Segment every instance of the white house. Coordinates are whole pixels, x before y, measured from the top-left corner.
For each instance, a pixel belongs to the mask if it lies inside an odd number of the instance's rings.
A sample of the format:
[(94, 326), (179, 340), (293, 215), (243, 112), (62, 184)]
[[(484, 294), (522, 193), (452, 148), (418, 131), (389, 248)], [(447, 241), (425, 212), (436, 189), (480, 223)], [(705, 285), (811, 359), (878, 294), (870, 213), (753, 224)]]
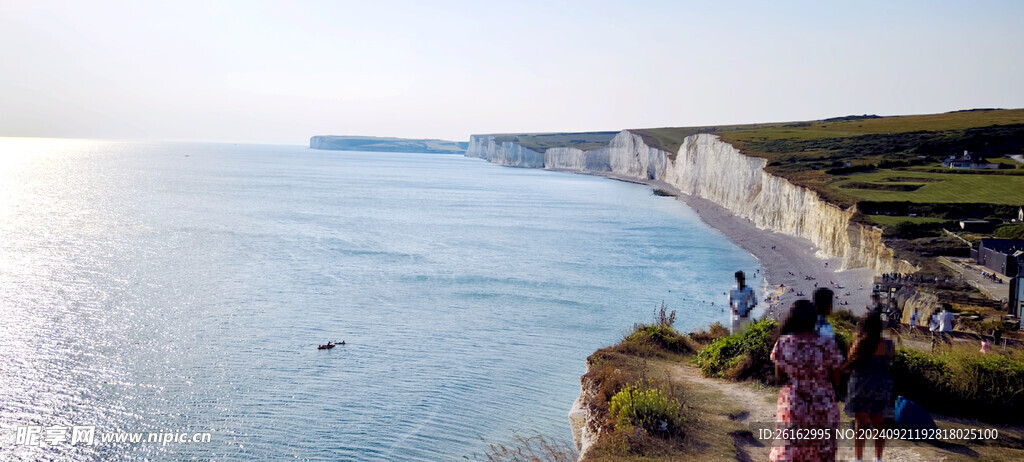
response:
[(955, 155), (949, 155), (951, 156), (942, 162), (943, 167), (953, 169), (998, 169), (1000, 165), (989, 163), (982, 157), (971, 153), (965, 150), (962, 157), (957, 158)]

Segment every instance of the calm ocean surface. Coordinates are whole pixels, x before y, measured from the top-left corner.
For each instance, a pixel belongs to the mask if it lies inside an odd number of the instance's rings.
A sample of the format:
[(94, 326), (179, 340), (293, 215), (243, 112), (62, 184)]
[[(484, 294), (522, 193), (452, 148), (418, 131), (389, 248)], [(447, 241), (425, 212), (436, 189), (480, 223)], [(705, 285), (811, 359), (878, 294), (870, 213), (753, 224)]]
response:
[[(680, 313), (677, 327), (686, 328), (726, 319), (719, 309), (737, 268), (753, 272), (757, 261), (700, 221), (693, 212), (674, 199), (654, 196), (647, 187), (588, 176), (504, 167), (460, 156), (319, 151), (302, 147), (179, 143), (170, 144), (0, 138), (0, 460), (16, 459), (417, 460), (453, 460), (482, 453), (488, 443), (507, 443), (517, 432), (570, 438), (566, 415), (577, 394), (586, 355), (618, 340), (633, 323), (648, 321), (661, 300)], [(95, 426), (96, 444), (16, 445), (18, 426)], [(101, 443), (101, 434), (119, 432), (211, 432), (210, 443)], [(318, 352), (317, 343), (346, 340), (348, 345)]]

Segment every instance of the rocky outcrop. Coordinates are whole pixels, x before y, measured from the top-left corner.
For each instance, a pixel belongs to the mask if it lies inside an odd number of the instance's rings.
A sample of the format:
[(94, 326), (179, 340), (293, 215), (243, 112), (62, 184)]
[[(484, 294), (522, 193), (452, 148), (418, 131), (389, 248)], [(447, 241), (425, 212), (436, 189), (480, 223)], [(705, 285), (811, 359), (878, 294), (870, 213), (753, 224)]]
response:
[(591, 428), (590, 423), (594, 420), (589, 410), (585, 404), (591, 392), (584, 388), (573, 404), (568, 416), (575, 446), (579, 456), (579, 460), (583, 460), (585, 453), (597, 441), (597, 434)]
[(878, 273), (897, 272), (908, 273), (916, 271), (913, 265), (896, 258), (891, 250), (884, 245), (881, 232), (877, 228), (850, 222), (856, 210), (842, 209), (826, 202), (816, 193), (765, 171), (766, 159), (745, 156), (734, 147), (713, 135), (702, 134), (686, 137), (676, 155), (646, 145), (641, 137), (628, 131), (617, 134), (606, 147), (588, 151), (572, 148), (550, 148), (542, 154), (510, 142), (496, 143), (493, 136), (472, 136), (466, 155), (480, 158), (503, 165), (573, 171), (581, 173), (608, 175), (641, 181), (663, 181), (684, 193), (710, 200), (751, 221), (758, 227), (810, 240), (817, 248), (821, 257), (842, 259), (842, 269), (868, 267)]
[(907, 287), (902, 287), (895, 295), (898, 306), (902, 307), (902, 315), (901, 322), (904, 324), (910, 324), (913, 313), (918, 312), (918, 317), (917, 325), (926, 327), (931, 316), (939, 311), (941, 305), (937, 296), (933, 294), (923, 292)]

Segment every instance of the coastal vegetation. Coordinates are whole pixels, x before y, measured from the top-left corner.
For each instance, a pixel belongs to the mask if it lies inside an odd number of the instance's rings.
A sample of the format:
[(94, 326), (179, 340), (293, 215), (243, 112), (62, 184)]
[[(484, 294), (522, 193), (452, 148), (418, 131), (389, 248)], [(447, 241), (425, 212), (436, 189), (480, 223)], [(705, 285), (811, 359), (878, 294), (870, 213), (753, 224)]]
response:
[(999, 227), (994, 234), (995, 237), (1005, 239), (1024, 239), (1024, 224), (1012, 224)]
[(937, 413), (954, 416), (971, 417), (988, 422), (1004, 422), (1021, 424), (1024, 407), (1024, 355), (1015, 350), (982, 354), (976, 349), (959, 346), (933, 353), (902, 347), (897, 350), (892, 369), (896, 385), (895, 392), (912, 400)]
[(663, 304), (652, 324), (638, 324), (619, 344), (599, 350), (588, 358), (588, 372), (582, 379), (591, 396), (586, 405), (591, 416), (589, 424), (600, 437), (588, 451), (584, 461), (676, 460), (681, 457), (700, 456), (704, 460), (734, 460), (733, 440), (721, 436), (744, 430), (726, 417), (739, 411), (735, 407), (723, 402), (712, 392), (680, 386), (669, 378), (675, 365), (688, 362), (695, 350), (703, 347), (708, 342), (726, 333), (720, 324), (699, 333), (681, 334), (667, 321), (674, 320), (674, 312), (665, 313)]
[(492, 462), (576, 462), (578, 455), (572, 442), (550, 438), (538, 434), (530, 436), (517, 435), (509, 444), (489, 444), (488, 450), (482, 456), (474, 456), (472, 460)]
[(742, 380), (752, 379), (767, 383), (771, 381), (774, 370), (769, 359), (773, 342), (774, 333), (778, 324), (774, 319), (766, 319), (753, 324), (743, 333), (725, 336), (717, 339), (698, 351), (696, 358), (696, 364), (706, 376)]
[(614, 419), (616, 429), (625, 433), (634, 433), (638, 430), (651, 434), (680, 435), (686, 419), (682, 416), (682, 408), (678, 399), (670, 397), (670, 392), (663, 391), (650, 380), (638, 382), (624, 387), (611, 398), (609, 408), (610, 417)]
[(1013, 205), (1024, 204), (1024, 175), (928, 173), (904, 170), (890, 170), (848, 175), (835, 181), (834, 187), (859, 200), (880, 201), (904, 201), (918, 203), (983, 203)]

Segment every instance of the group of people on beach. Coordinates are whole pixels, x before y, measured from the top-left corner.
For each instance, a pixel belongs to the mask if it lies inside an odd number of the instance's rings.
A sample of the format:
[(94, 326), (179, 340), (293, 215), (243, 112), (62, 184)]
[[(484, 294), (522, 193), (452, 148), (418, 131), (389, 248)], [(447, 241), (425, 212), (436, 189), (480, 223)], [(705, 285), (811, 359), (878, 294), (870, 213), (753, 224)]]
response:
[[(933, 277), (926, 277), (916, 274), (909, 274), (897, 273), (886, 273), (881, 276), (883, 282), (892, 282), (915, 283), (934, 283), (938, 281)], [(946, 279), (948, 282), (949, 278)]]
[[(837, 346), (834, 331), (826, 317), (832, 313), (834, 294), (830, 289), (822, 287), (813, 292), (813, 300), (799, 299), (793, 303), (780, 325), (778, 339), (769, 355), (774, 364), (777, 382), (782, 383), (776, 410), (776, 435), (787, 438), (777, 438), (770, 452), (770, 461), (835, 461), (837, 449), (836, 434), (829, 438), (798, 438), (799, 435), (823, 435), (815, 429), (838, 429), (840, 417), (836, 390), (844, 373), (850, 374), (844, 411), (854, 418), (856, 436), (863, 436), (868, 429), (882, 430), (886, 416), (891, 414), (894, 406), (893, 383), (890, 367), (895, 350), (893, 341), (884, 337), (881, 305), (871, 309), (845, 355)], [(737, 288), (731, 291), (729, 299), (732, 310), (731, 332), (740, 332), (750, 320), (750, 313), (757, 301), (752, 289), (746, 286), (743, 272), (736, 272)], [(881, 461), (885, 442), (884, 437), (874, 439), (875, 461)], [(855, 461), (862, 461), (865, 439), (859, 438), (854, 441)]]

